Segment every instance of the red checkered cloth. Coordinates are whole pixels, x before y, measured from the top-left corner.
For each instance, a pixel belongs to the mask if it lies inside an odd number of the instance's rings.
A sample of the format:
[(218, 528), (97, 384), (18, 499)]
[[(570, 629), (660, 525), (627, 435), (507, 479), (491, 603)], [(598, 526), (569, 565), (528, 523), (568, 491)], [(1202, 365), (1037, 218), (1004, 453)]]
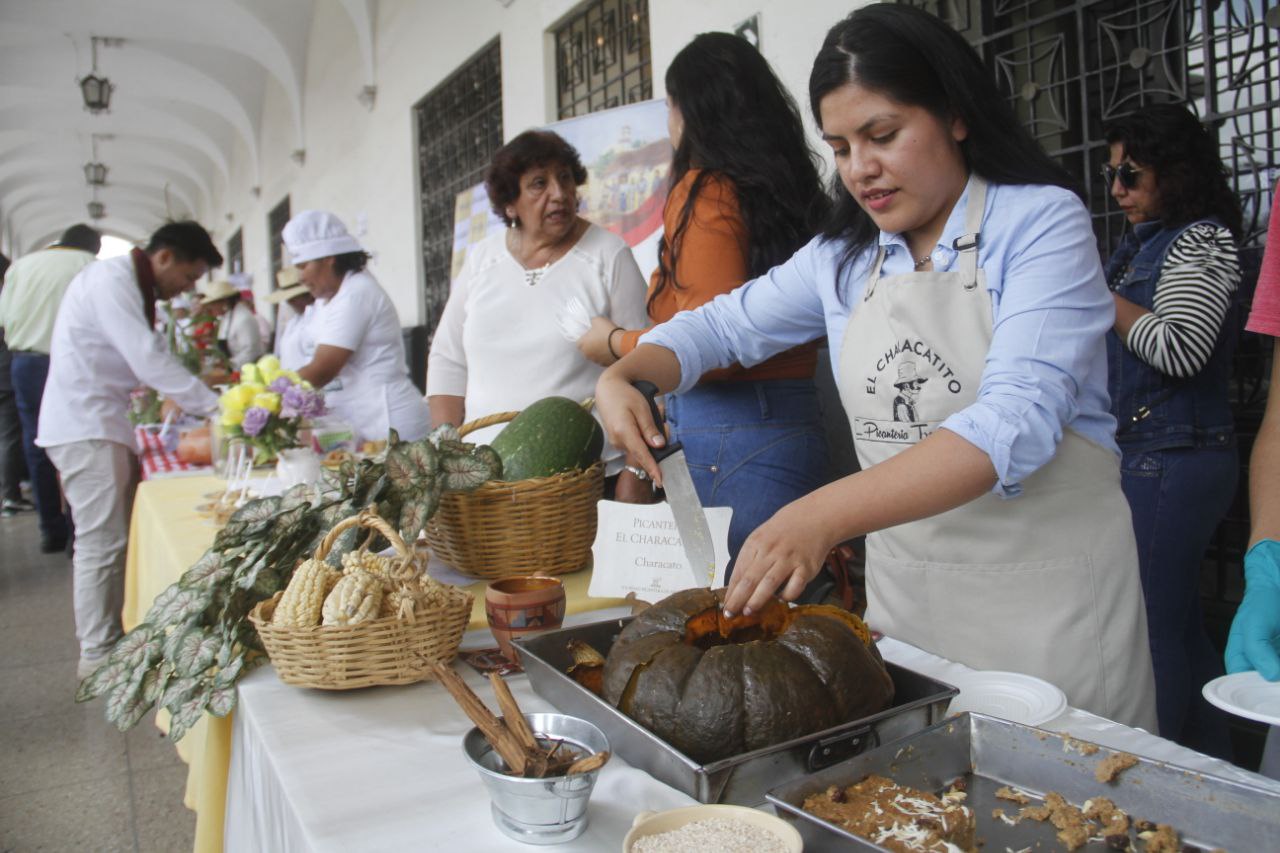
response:
[(136, 440), (140, 450), (139, 458), (141, 469), (141, 478), (145, 480), (169, 477), (212, 474), (212, 466), (204, 465), (192, 465), (179, 460), (175, 452), (168, 451), (162, 442), (158, 430), (153, 428), (137, 427), (135, 431)]

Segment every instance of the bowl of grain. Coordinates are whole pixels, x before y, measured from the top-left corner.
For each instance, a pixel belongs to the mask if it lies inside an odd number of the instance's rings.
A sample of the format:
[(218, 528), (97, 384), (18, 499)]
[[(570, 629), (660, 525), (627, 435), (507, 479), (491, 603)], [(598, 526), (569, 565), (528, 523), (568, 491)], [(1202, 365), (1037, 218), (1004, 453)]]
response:
[(721, 853), (802, 853), (803, 842), (799, 832), (790, 824), (775, 816), (757, 809), (731, 805), (700, 805), (655, 812), (641, 812), (623, 841), (623, 853), (683, 853), (690, 850), (715, 850)]

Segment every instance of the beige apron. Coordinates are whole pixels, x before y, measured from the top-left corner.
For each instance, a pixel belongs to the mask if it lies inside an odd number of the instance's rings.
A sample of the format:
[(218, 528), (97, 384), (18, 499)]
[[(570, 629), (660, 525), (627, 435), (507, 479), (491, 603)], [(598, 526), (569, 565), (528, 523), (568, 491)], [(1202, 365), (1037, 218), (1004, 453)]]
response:
[[(1156, 731), (1154, 684), (1130, 510), (1121, 489), (1118, 461), (1113, 453), (1068, 430), (1051, 460), (1022, 483), (1022, 495), (1007, 500), (990, 493), (946, 513), (871, 534), (867, 543), (867, 621), (889, 635), (975, 668), (1017, 671), (1044, 678), (1063, 689), (1071, 704), (1120, 722)], [(976, 178), (971, 185), (956, 271), (912, 273), (879, 278), (885, 249), (879, 249), (861, 302), (851, 314), (840, 357), (839, 388), (863, 469), (888, 459), (931, 433), (950, 415), (974, 402), (992, 337), (992, 305), (976, 252), (987, 186)]]

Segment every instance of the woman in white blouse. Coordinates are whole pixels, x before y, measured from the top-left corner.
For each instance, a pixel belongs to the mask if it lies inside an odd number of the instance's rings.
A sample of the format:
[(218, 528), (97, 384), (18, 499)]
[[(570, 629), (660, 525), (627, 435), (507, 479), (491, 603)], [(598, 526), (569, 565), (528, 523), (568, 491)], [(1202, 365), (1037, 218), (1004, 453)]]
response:
[[(473, 247), (454, 286), (434, 338), (428, 362), (427, 388), (433, 424), (460, 423), (498, 412), (519, 410), (549, 395), (581, 400), (591, 396), (602, 368), (587, 359), (561, 332), (558, 318), (569, 300), (577, 298), (591, 316), (605, 316), (623, 328), (642, 328), (646, 323), (646, 284), (627, 244), (618, 236), (578, 216), (578, 188), (588, 177), (575, 149), (555, 133), (526, 130), (495, 153), (485, 182), (492, 208), (510, 227)], [(607, 445), (603, 455), (616, 499), (646, 499), (652, 489), (624, 470), (622, 453)], [(468, 440), (490, 441), (501, 425), (469, 434)]]
[(255, 314), (242, 300), (239, 290), (228, 281), (214, 281), (203, 295), (199, 304), (199, 310), (218, 319), (217, 339), (229, 358), (233, 369), (243, 364), (256, 361), (265, 351), (260, 329)]
[(310, 362), (297, 371), (300, 376), (325, 392), (326, 406), (338, 417), (353, 427), (360, 441), (385, 440), (391, 427), (405, 440), (415, 440), (427, 434), (429, 418), (426, 403), (409, 378), (399, 318), (389, 298), (365, 268), (370, 257), (335, 215), (324, 211), (310, 210), (299, 213), (286, 224), (282, 236), (301, 280), (316, 300), (314, 318), (308, 323), (308, 332), (315, 346)]
[(315, 300), (305, 285), (301, 284), (297, 269), (289, 265), (277, 273), (278, 288), (265, 298), (266, 303), (277, 305), (287, 303), (291, 313), (286, 317), (281, 309), (277, 309), (276, 331), (273, 352), (279, 358), (282, 368), (296, 371), (310, 363), (314, 353), (315, 345), (311, 335), (310, 326), (315, 314)]

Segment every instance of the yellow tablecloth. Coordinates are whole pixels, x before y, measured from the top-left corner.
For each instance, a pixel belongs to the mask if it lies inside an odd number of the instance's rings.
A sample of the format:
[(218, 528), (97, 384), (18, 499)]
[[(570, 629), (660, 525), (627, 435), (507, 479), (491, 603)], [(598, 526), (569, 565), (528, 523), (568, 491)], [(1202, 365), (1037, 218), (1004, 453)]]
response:
[[(144, 481), (139, 485), (133, 509), (127, 558), (123, 619), (126, 630), (141, 622), (152, 601), (204, 553), (218, 531), (211, 521), (198, 515), (194, 508), (207, 501), (206, 495), (221, 489), (224, 484), (220, 479), (203, 476)], [(217, 718), (206, 715), (176, 746), (179, 754), (189, 767), (184, 803), (197, 813), (195, 851), (221, 851), (227, 777), (231, 744), (231, 717)], [(563, 576), (569, 614), (616, 606), (623, 603), (616, 599), (591, 599), (586, 595), (591, 572), (583, 571)], [(485, 627), (483, 580), (466, 587), (476, 597), (469, 629)], [(157, 714), (157, 724), (167, 732), (169, 718), (163, 710)]]

